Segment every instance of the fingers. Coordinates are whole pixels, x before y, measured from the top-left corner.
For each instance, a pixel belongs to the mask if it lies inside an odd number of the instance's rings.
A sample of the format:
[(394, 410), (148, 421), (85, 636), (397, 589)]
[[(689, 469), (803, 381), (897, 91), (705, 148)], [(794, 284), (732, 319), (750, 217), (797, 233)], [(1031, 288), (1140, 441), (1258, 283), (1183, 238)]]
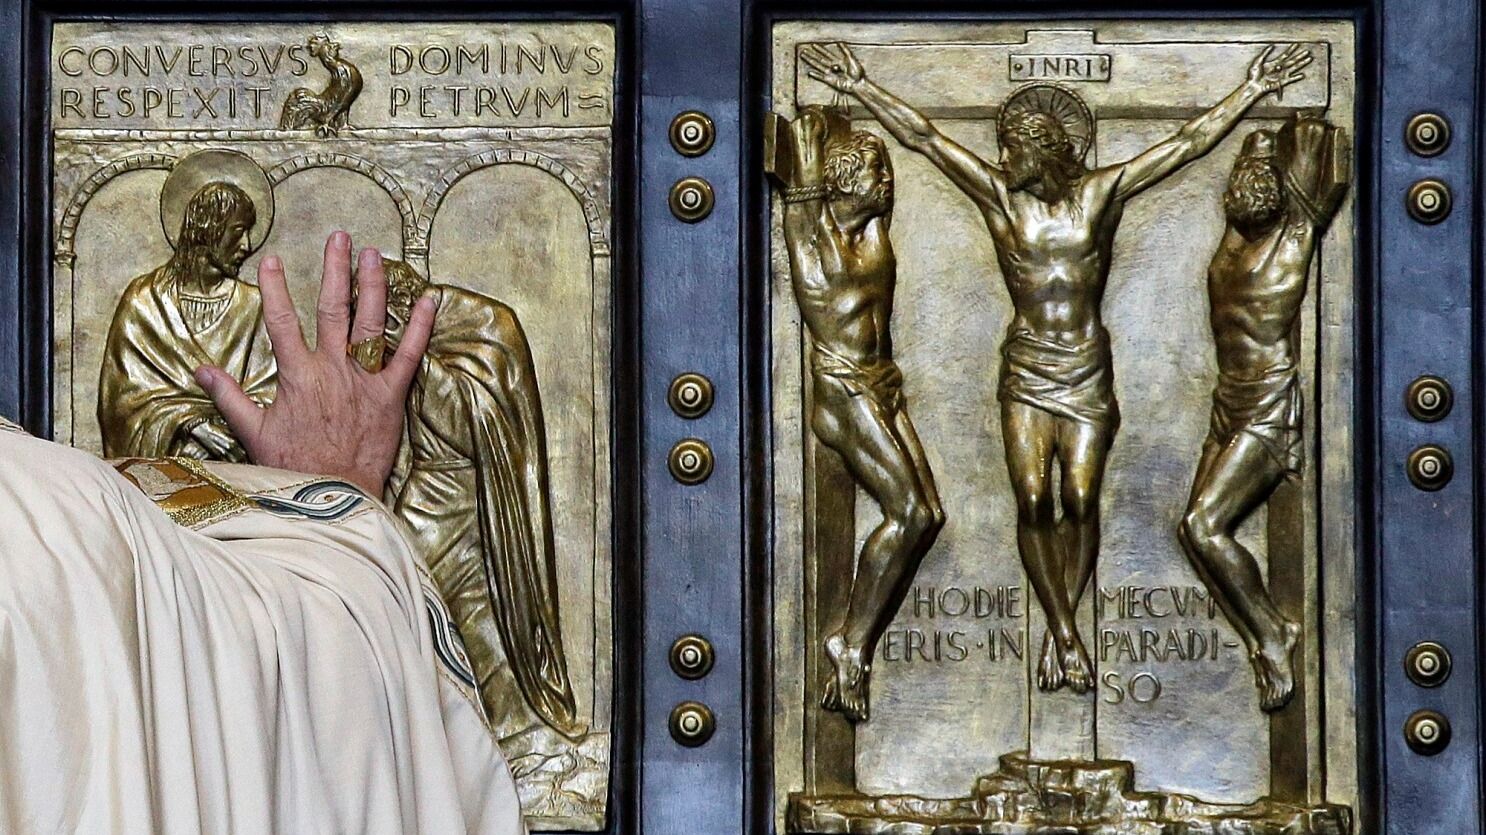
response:
[(417, 372), (431, 335), (437, 308), (435, 297), (431, 292), (421, 297), (415, 305), (395, 353), (387, 362), (383, 372), (390, 375), (399, 392), (405, 393)]
[(381, 255), (376, 249), (368, 248), (361, 251), (356, 272), (357, 301), (349, 340), (352, 344), (384, 334), (386, 326), (386, 310), (387, 284)]
[(264, 324), (269, 336), (276, 361), (281, 370), (301, 362), (308, 352), (298, 317), (288, 290), (281, 260), (277, 256), (269, 255), (263, 258), (258, 267), (258, 284), (262, 301)]
[(325, 247), (321, 283), (317, 306), (317, 329), (316, 350), (322, 352), (343, 353), (348, 342), (350, 291), (350, 236), (343, 231), (337, 231), (328, 238)]
[(204, 389), (226, 421), (233, 434), (240, 440), (245, 449), (250, 449), (255, 443), (261, 429), (264, 411), (244, 393), (236, 380), (224, 371), (213, 366), (200, 366), (194, 372), (195, 381)]
[(1251, 66), (1256, 68), (1261, 67), (1267, 63), (1275, 48), (1273, 44), (1265, 46), (1264, 51), (1259, 54), (1252, 63)]

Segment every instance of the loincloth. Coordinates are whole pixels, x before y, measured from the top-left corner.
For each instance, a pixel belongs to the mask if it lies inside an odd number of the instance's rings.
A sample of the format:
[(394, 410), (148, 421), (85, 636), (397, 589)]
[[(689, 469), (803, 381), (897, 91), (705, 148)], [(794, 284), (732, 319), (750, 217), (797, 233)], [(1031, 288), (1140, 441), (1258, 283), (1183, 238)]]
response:
[(1079, 344), (1071, 345), (1039, 337), (1024, 328), (1010, 331), (1003, 344), (998, 396), (1001, 403), (1019, 402), (1059, 417), (1094, 426), (1112, 437), (1119, 427), (1120, 415), (1113, 389), (1112, 357), (1107, 332), (1101, 326), (1097, 335)]
[(841, 384), (851, 396), (865, 396), (884, 409), (890, 416), (903, 408), (903, 375), (896, 363), (889, 358), (880, 357), (869, 363), (856, 362), (816, 345), (813, 350), (812, 369), (816, 375), (830, 377)]
[(1297, 476), (1303, 464), (1303, 449), (1301, 435), (1301, 398), (1296, 367), (1292, 364), (1270, 370), (1260, 377), (1252, 380), (1239, 378), (1220, 372), (1213, 396), (1213, 405), (1208, 441), (1225, 447), (1240, 433), (1245, 433), (1259, 441), (1287, 475)]

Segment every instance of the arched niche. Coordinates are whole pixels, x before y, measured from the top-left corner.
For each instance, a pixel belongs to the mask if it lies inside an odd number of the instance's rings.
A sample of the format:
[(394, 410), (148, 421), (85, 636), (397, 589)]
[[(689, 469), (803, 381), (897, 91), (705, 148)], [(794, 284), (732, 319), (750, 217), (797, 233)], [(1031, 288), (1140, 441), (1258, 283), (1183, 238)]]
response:
[(606, 342), (607, 323), (595, 319), (607, 315), (607, 299), (596, 298), (594, 254), (582, 205), (569, 184), (545, 170), (529, 165), (495, 163), (463, 174), (436, 203), (429, 231), (429, 276), (434, 282), (455, 285), (495, 298), (516, 311), (532, 349), (544, 412), (551, 481), (553, 523), (558, 549), (562, 626), (570, 673), (582, 715), (592, 711), (594, 690), (595, 572), (594, 537), (597, 501), (596, 444), (606, 442), (607, 374), (596, 374), (595, 340)]
[(242, 277), (255, 282), (258, 262), (267, 254), (276, 254), (283, 261), (290, 288), (307, 339), (313, 339), (315, 329), (315, 310), (326, 238), (337, 229), (349, 232), (355, 250), (372, 245), (389, 257), (401, 258), (403, 250), (404, 215), (397, 200), (402, 191), (394, 185), (394, 191), (366, 172), (332, 162), (299, 167), (282, 165), (269, 172), (274, 181), (275, 218), (267, 239), (243, 267)]

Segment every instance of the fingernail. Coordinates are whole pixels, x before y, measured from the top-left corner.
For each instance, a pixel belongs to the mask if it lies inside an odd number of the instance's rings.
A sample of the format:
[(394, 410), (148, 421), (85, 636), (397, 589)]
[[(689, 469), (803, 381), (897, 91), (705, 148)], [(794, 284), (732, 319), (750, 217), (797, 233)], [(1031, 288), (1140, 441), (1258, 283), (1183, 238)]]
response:
[(370, 266), (375, 266), (381, 259), (381, 255), (378, 250), (372, 247), (367, 247), (362, 250), (359, 257), (362, 264)]
[(209, 369), (205, 366), (201, 366), (194, 369), (193, 376), (197, 383), (204, 388), (209, 388), (214, 379)]
[(435, 312), (439, 309), (441, 300), (439, 294), (430, 289), (424, 291), (420, 298), (428, 300)]
[(351, 241), (348, 233), (344, 231), (336, 231), (334, 234), (336, 238), (336, 242), (337, 246), (349, 250)]
[(276, 271), (282, 269), (282, 264), (280, 259), (278, 256), (270, 254), (265, 256), (262, 262), (263, 266), (267, 269)]

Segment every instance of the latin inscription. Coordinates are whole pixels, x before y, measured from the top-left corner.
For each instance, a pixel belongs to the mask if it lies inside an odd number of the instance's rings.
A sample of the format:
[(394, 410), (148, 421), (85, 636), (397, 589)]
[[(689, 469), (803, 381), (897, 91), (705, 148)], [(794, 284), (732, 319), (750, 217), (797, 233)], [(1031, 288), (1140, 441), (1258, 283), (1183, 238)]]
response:
[(1111, 79), (1112, 56), (1108, 54), (1066, 54), (1044, 55), (1012, 54), (1009, 58), (1010, 80), (1014, 82), (1047, 81), (1074, 81), (1107, 82)]

